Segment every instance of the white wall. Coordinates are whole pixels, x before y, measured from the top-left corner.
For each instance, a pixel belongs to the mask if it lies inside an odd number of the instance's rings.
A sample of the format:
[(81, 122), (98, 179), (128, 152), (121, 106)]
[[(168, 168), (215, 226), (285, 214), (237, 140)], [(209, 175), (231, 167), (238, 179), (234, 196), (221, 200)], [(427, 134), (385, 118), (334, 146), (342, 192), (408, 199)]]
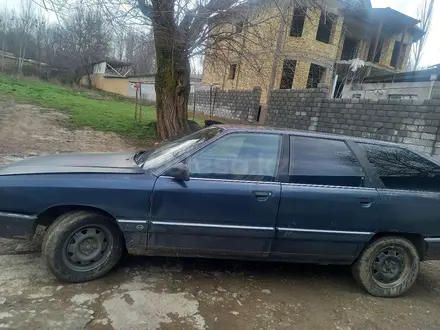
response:
[[(342, 92), (342, 98), (352, 98), (356, 94), (361, 94), (361, 99), (371, 99), (375, 100), (384, 99), (389, 99), (391, 94), (415, 95), (414, 99), (423, 100), (429, 99), (429, 95), (431, 82), (399, 82), (397, 83), (367, 83), (351, 85), (346, 85)], [(435, 89), (440, 88), (440, 82), (436, 81), (435, 84)]]
[(155, 86), (154, 82), (152, 83), (148, 83), (142, 84), (142, 98), (150, 102), (156, 102), (156, 97)]
[[(136, 89), (132, 87), (132, 83), (140, 81), (142, 89), (142, 98), (148, 101), (152, 102), (156, 102), (155, 81), (155, 77), (143, 77), (145, 78), (139, 77), (141, 78), (134, 78), (130, 80), (128, 96), (135, 98), (136, 96)], [(209, 86), (203, 85), (200, 83), (191, 83), (191, 94), (196, 90), (200, 90), (209, 89)]]
[(106, 62), (102, 62), (102, 63), (95, 64), (93, 70), (93, 74), (104, 74), (106, 70)]
[[(134, 86), (132, 84), (134, 83), (141, 82), (143, 98), (147, 98), (150, 101), (155, 102), (156, 98), (155, 96), (154, 83), (155, 80), (154, 77), (140, 77), (138, 78), (130, 78), (128, 96), (134, 98), (136, 97), (136, 89), (132, 87)], [(153, 91), (154, 96), (153, 96), (151, 91)]]

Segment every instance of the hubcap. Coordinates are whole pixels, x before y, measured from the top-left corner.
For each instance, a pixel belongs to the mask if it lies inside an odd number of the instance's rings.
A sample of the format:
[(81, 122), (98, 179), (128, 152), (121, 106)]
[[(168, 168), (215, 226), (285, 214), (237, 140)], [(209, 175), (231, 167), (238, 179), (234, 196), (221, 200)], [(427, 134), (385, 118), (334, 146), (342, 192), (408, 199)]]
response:
[(69, 264), (69, 266), (75, 269), (83, 271), (89, 270), (94, 268), (104, 261), (104, 256), (112, 247), (113, 242), (111, 234), (107, 229), (96, 226), (87, 226), (75, 231), (68, 239), (64, 247), (63, 259)]
[(383, 287), (391, 287), (400, 284), (405, 278), (408, 272), (409, 267), (407, 267), (409, 264), (409, 260), (404, 250), (398, 247), (394, 247), (390, 248), (386, 248), (379, 252), (374, 260), (372, 264), (371, 270), (373, 277), (374, 281), (378, 284)]

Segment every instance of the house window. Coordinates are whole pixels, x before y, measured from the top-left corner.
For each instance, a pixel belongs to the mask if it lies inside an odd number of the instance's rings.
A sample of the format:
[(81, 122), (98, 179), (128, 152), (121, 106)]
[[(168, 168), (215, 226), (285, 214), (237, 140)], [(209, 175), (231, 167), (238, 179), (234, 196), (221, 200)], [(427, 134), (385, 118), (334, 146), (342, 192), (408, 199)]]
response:
[(284, 60), (281, 80), (280, 89), (290, 89), (292, 88), (293, 80), (295, 72), (297, 62), (294, 60)]
[(384, 39), (381, 37), (378, 42), (377, 48), (376, 51), (374, 50), (375, 42), (376, 41), (372, 40), (370, 46), (367, 59), (370, 62), (379, 63), (382, 52), (383, 45), (384, 43)]
[(390, 66), (397, 68), (399, 60), (399, 54), (401, 47), (401, 42), (396, 41), (394, 45), (394, 47), (390, 64)]
[(311, 64), (307, 83), (307, 88), (317, 88), (318, 84), (320, 83), (324, 73), (325, 69), (324, 67), (315, 64)]
[(294, 10), (292, 19), (292, 23), (290, 32), (290, 36), (297, 37), (301, 37), (303, 32), (304, 25), (306, 17), (307, 8), (299, 7), (295, 7)]
[(237, 64), (231, 64), (229, 69), (229, 73), (228, 77), (230, 80), (234, 80), (236, 75), (237, 68)]
[(382, 54), (383, 46), (384, 42), (384, 38), (380, 38), (379, 41), (378, 45), (377, 50), (374, 56), (374, 63), (378, 63), (380, 62), (380, 58)]
[(361, 96), (363, 95), (359, 94), (353, 94), (352, 97), (354, 99), (361, 99)]
[(244, 22), (242, 21), (240, 22), (238, 22), (235, 26), (235, 33), (237, 33), (238, 34), (243, 32), (244, 24)]
[(330, 15), (324, 12), (321, 12), (320, 18), (317, 35), (316, 40), (329, 44), (330, 43), (331, 35), (333, 27), (333, 23), (332, 19)]
[(358, 46), (358, 40), (347, 37), (345, 37), (341, 56), (341, 60), (348, 60), (356, 58)]
[(401, 55), (399, 59), (398, 65), (398, 69), (404, 69), (405, 59), (408, 49), (409, 45), (407, 44), (403, 44), (402, 46)]
[(405, 57), (408, 45), (407, 44), (403, 44), (400, 42), (396, 41), (394, 47), (390, 64), (393, 67), (400, 69), (403, 67), (403, 60)]

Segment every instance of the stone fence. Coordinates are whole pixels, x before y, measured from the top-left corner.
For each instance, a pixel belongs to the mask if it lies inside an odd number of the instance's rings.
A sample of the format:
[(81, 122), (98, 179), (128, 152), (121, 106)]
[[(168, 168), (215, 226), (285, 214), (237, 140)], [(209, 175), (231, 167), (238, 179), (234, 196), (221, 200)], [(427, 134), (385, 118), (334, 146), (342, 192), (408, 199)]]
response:
[(257, 88), (250, 90), (240, 90), (224, 91), (217, 88), (210, 90), (196, 90), (195, 92), (191, 93), (188, 106), (189, 112), (194, 111), (215, 117), (219, 117), (238, 120), (251, 121), (257, 121), (259, 110), (261, 93), (261, 89)]
[(440, 156), (440, 140), (439, 136), (440, 112), (440, 100), (428, 100), (424, 101), (408, 100), (328, 99), (329, 91), (325, 85), (319, 85), (317, 89), (295, 90), (275, 90), (271, 92), (269, 100), (265, 125), (293, 128), (297, 129), (333, 133), (381, 140), (407, 144), (417, 150), (431, 155)]

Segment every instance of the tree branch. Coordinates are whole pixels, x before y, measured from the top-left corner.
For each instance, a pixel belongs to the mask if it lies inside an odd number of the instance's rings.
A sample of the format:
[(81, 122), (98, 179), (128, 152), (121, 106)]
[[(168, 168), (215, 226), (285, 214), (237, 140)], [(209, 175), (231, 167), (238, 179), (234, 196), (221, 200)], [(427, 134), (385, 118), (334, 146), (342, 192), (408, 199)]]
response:
[(138, 4), (138, 7), (142, 13), (144, 15), (151, 20), (152, 14), (153, 9), (151, 4), (148, 4), (146, 1), (148, 0), (137, 0)]
[(182, 26), (182, 30), (186, 30), (186, 37), (188, 38), (189, 44), (193, 43), (198, 37), (198, 33), (203, 25), (207, 23), (213, 14), (219, 13), (228, 9), (232, 6), (237, 3), (237, 0), (210, 0), (206, 5), (198, 7), (192, 10), (188, 11), (183, 20), (187, 26)]

